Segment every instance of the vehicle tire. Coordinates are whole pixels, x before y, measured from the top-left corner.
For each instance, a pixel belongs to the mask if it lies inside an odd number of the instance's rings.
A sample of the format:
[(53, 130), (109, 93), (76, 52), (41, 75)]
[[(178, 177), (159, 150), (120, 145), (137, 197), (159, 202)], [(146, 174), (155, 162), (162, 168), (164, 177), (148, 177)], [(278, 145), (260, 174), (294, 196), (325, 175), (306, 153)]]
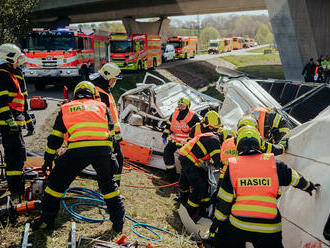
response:
[(157, 66), (157, 62), (155, 57), (153, 60), (153, 67), (150, 69), (155, 70)]
[(186, 52), (184, 58), (185, 59), (189, 58), (188, 57)]
[(138, 64), (138, 71), (142, 72), (143, 70), (143, 68), (142, 61), (139, 61)]
[(190, 58), (194, 58), (195, 56), (195, 52), (193, 52), (193, 56)]
[(45, 88), (45, 83), (44, 83), (40, 81), (36, 81), (34, 84), (36, 90), (44, 90)]
[(97, 178), (97, 176), (96, 172), (92, 166), (88, 166), (80, 172), (80, 176), (88, 178), (95, 179)]

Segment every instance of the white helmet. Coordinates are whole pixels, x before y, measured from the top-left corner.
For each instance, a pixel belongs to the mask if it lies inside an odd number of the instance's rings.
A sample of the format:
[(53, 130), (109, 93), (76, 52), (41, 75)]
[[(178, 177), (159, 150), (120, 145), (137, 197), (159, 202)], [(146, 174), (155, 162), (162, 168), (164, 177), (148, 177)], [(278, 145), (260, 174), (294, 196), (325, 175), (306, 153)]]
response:
[(109, 79), (115, 78), (119, 79), (121, 78), (120, 75), (121, 71), (117, 64), (111, 63), (107, 63), (102, 66), (103, 67), (99, 70), (99, 74), (106, 80), (111, 80)]
[(2, 44), (0, 47), (0, 59), (4, 61), (6, 62), (4, 63), (16, 64), (18, 61), (21, 65), (21, 60), (24, 60), (24, 54), (23, 57), (19, 47), (13, 44), (7, 43), (6, 44)]

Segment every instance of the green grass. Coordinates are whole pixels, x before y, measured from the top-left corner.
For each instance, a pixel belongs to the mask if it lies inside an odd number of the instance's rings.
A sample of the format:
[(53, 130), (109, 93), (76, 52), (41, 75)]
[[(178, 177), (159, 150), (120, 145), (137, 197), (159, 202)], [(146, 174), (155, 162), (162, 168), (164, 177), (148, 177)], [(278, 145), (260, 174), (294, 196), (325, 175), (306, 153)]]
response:
[(203, 93), (210, 96), (214, 98), (222, 101), (224, 100), (224, 96), (216, 89), (216, 86), (211, 86), (209, 87), (208, 87), (206, 91), (202, 91), (202, 93)]
[(284, 74), (280, 59), (279, 54), (268, 54), (264, 55), (260, 55), (232, 56), (226, 56), (221, 58), (235, 65), (237, 70), (251, 75), (260, 78), (264, 78), (285, 79)]
[(266, 46), (268, 47), (265, 47), (254, 49), (247, 51), (250, 53), (264, 53), (264, 50), (272, 50), (272, 53), (277, 53), (279, 52), (275, 50), (277, 49), (275, 49), (270, 46)]

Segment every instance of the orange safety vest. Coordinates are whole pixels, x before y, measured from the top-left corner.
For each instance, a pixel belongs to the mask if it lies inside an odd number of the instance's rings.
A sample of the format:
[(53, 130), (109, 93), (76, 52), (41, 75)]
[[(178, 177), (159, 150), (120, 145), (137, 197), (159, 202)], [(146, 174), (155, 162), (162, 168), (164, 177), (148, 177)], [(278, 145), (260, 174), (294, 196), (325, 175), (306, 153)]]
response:
[(114, 125), (114, 131), (116, 132), (120, 132), (120, 125), (118, 116), (118, 112), (116, 106), (115, 101), (112, 95), (108, 93), (99, 87), (97, 85), (96, 88), (98, 91), (103, 93), (107, 95), (108, 96), (109, 106), (109, 110), (110, 110)]
[(191, 128), (188, 125), (188, 124), (194, 115), (195, 114), (194, 112), (189, 110), (188, 114), (186, 116), (183, 120), (177, 120), (178, 115), (180, 110), (178, 109), (176, 109), (173, 114), (172, 116), (172, 120), (170, 129), (172, 132), (170, 139), (177, 143), (182, 144), (184, 144), (187, 140), (188, 139)]
[[(61, 106), (62, 111), (63, 115), (63, 121), (66, 128), (68, 132), (68, 142), (82, 141), (91, 140), (107, 140), (110, 135), (110, 132), (108, 128), (108, 121), (106, 117), (106, 105), (103, 103), (95, 100), (87, 99), (82, 99), (69, 102)], [(69, 146), (70, 149), (70, 143)]]
[(201, 123), (197, 123), (195, 126), (194, 138), (195, 137), (199, 135), (202, 134), (201, 127)]
[(221, 151), (220, 156), (221, 156), (221, 160), (224, 166), (223, 167), (221, 171), (220, 169), (220, 178), (224, 178), (224, 175), (228, 167), (228, 159), (234, 157), (238, 155), (237, 148), (236, 150), (235, 138), (233, 137), (224, 141), (221, 147)]
[[(199, 147), (201, 146), (205, 147), (200, 143), (199, 139), (202, 137), (209, 136), (215, 136), (215, 134), (211, 133), (203, 133), (205, 134), (201, 134), (195, 137), (178, 150), (178, 153), (182, 156), (186, 157), (192, 161), (197, 167), (201, 167), (201, 165), (199, 165), (205, 161), (210, 159), (210, 154), (204, 154), (205, 156), (201, 158), (198, 159), (191, 151), (195, 144), (196, 146), (196, 143)], [(202, 147), (201, 150), (203, 150)]]
[(269, 219), (274, 219), (277, 215), (277, 202), (276, 197), (279, 190), (279, 184), (275, 160), (273, 154), (269, 153), (267, 154), (261, 154), (246, 156), (240, 156), (229, 159), (229, 165), (231, 181), (236, 194), (236, 200), (231, 210), (231, 213), (236, 216)]
[(261, 137), (264, 138), (264, 125), (266, 113), (267, 112), (264, 108), (260, 107), (257, 107), (252, 109), (253, 111), (257, 111), (259, 112), (258, 123), (259, 132)]
[(17, 95), (14, 97), (10, 103), (8, 103), (9, 106), (17, 111), (22, 112), (24, 112), (24, 106), (25, 100), (24, 96), (21, 91), (21, 89), (19, 83), (19, 82), (16, 77), (9, 72), (9, 71), (2, 69), (0, 69), (0, 71), (3, 71), (8, 73), (13, 81), (18, 91)]

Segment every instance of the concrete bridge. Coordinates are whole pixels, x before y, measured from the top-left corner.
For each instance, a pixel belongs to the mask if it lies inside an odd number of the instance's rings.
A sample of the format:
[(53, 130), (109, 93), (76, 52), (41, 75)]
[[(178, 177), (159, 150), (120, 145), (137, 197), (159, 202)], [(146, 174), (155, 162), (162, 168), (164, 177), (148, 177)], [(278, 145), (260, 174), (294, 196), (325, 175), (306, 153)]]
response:
[[(128, 33), (157, 33), (165, 37), (169, 23), (168, 16), (174, 16), (217, 13), (240, 11), (257, 10), (268, 10), (276, 42), (279, 48), (280, 54), (284, 69), (285, 75), (288, 80), (302, 80), (301, 72), (305, 63), (312, 57), (316, 58), (322, 55), (330, 55), (330, 36), (329, 32), (330, 28), (330, 0), (324, 0), (215, 0), (101, 0), (59, 0), (55, 1), (51, 0), (41, 0), (39, 6), (33, 10), (32, 17), (34, 21), (40, 25), (54, 23), (58, 25), (67, 25), (70, 23), (93, 22), (101, 21), (122, 20)], [(150, 18), (153, 17), (160, 17), (159, 21), (151, 23), (144, 23), (136, 22), (135, 19), (140, 18)]]

